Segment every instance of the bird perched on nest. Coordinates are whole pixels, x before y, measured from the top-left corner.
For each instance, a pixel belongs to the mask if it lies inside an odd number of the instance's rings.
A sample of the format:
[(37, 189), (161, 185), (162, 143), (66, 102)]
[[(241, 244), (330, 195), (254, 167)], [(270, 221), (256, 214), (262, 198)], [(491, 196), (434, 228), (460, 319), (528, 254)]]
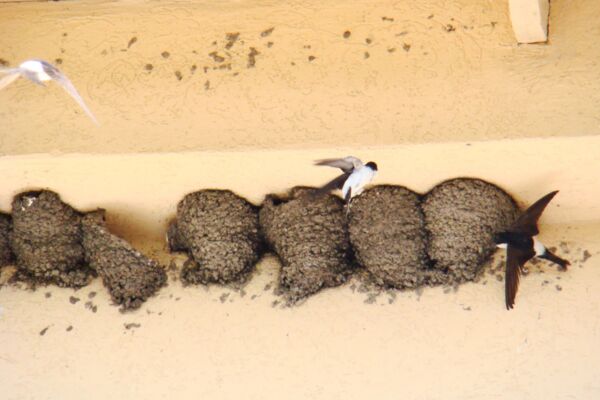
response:
[(0, 68), (0, 73), (7, 74), (0, 79), (0, 90), (1, 90), (20, 77), (24, 77), (37, 84), (45, 86), (43, 82), (53, 80), (63, 87), (72, 97), (92, 120), (94, 123), (99, 124), (97, 120), (85, 103), (69, 79), (59, 70), (54, 66), (43, 60), (27, 60), (22, 63), (16, 68)]
[(526, 210), (507, 231), (499, 233), (496, 237), (495, 241), (498, 247), (507, 249), (507, 259), (505, 285), (505, 297), (507, 309), (512, 309), (514, 306), (516, 294), (518, 287), (520, 274), (525, 263), (536, 256), (550, 261), (557, 264), (564, 270), (571, 264), (567, 261), (557, 256), (547, 249), (540, 241), (534, 237), (539, 234), (537, 222), (547, 205), (559, 191), (553, 191), (537, 201)]
[(365, 164), (359, 159), (352, 156), (339, 159), (324, 159), (315, 161), (315, 165), (322, 166), (328, 166), (341, 169), (344, 173), (318, 189), (317, 194), (325, 194), (337, 189), (341, 189), (343, 197), (348, 207), (352, 198), (360, 194), (364, 188), (375, 176), (378, 170), (377, 163), (370, 161)]

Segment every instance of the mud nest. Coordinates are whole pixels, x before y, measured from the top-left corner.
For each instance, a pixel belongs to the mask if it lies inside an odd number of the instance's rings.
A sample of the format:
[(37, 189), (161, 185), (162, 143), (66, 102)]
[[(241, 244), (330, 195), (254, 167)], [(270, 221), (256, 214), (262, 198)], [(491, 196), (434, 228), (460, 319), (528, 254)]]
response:
[(258, 208), (229, 190), (203, 190), (186, 195), (178, 204), (176, 221), (170, 225), (168, 235), (169, 248), (173, 251), (187, 251), (193, 262), (186, 263), (181, 274), (182, 281), (187, 284), (197, 284), (242, 282), (246, 280), (262, 253), (262, 242), (259, 231)]
[(425, 219), (420, 207), (419, 195), (403, 187), (388, 185), (380, 185), (368, 189), (353, 200), (349, 216), (349, 228), (350, 238), (358, 263), (370, 272), (377, 285), (399, 289), (416, 287), (424, 283), (428, 272), (429, 264), (427, 254), (427, 235), (425, 229)]
[(267, 241), (281, 260), (282, 266), (279, 282), (279, 290), (289, 303), (294, 303), (324, 288), (337, 286), (345, 282), (351, 272), (353, 257), (348, 235), (344, 204), (341, 199), (332, 195), (314, 197), (314, 189), (297, 187), (292, 189), (287, 197), (272, 195), (267, 196), (260, 212), (260, 223)]
[(85, 265), (84, 252), (81, 242), (81, 232), (80, 228), (81, 214), (76, 210), (62, 201), (58, 195), (52, 191), (42, 190), (21, 193), (13, 199), (12, 208), (12, 232), (10, 236), (11, 249), (16, 258), (17, 274), (17, 279), (26, 281), (33, 284), (40, 283), (52, 283), (64, 287), (81, 287), (88, 284), (93, 272)]
[(102, 279), (114, 302), (122, 306), (122, 310), (135, 309), (166, 284), (167, 277), (165, 269), (156, 262), (146, 257), (136, 250), (124, 240), (110, 233), (107, 229), (104, 222), (104, 210), (99, 210), (85, 215), (82, 220), (83, 242), (87, 261)]
[(519, 208), (511, 196), (497, 186), (478, 179), (458, 178), (441, 183), (425, 195), (422, 205), (429, 237), (428, 254), (433, 263), (435, 269), (444, 273), (452, 284), (474, 279), (485, 261), (490, 257), (496, 247), (493, 241), (493, 235), (509, 227), (518, 216)]
[(0, 268), (11, 263), (13, 259), (12, 251), (10, 246), (9, 237), (11, 229), (11, 219), (10, 215), (0, 212)]

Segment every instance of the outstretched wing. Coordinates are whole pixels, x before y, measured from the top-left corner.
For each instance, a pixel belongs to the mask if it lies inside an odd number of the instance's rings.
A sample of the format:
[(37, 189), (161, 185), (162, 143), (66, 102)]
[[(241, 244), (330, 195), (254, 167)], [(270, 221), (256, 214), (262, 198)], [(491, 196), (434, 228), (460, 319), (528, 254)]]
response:
[(348, 173), (344, 173), (329, 182), (315, 191), (315, 196), (319, 196), (324, 195), (334, 190), (343, 188), (344, 182), (345, 182), (349, 175)]
[(74, 86), (68, 78), (56, 68), (49, 63), (43, 62), (42, 64), (45, 72), (54, 80), (63, 87), (64, 90), (69, 93), (74, 100), (75, 100), (88, 116), (92, 119), (95, 124), (100, 125), (96, 118), (87, 106), (83, 100)]
[(315, 165), (324, 166), (328, 166), (336, 168), (339, 168), (346, 173), (350, 173), (355, 169), (357, 169), (363, 166), (363, 164), (361, 160), (353, 156), (349, 156), (341, 159), (323, 159), (315, 161)]
[(16, 72), (20, 72), (19, 68), (4, 67), (0, 67), (0, 73), (5, 74), (11, 74)]
[(517, 220), (510, 229), (510, 231), (524, 233), (531, 236), (535, 236), (539, 233), (537, 223), (542, 213), (548, 204), (559, 191), (553, 191), (537, 201), (526, 210)]
[(505, 294), (506, 308), (511, 309), (514, 307), (515, 299), (519, 284), (519, 281), (522, 267), (528, 260), (535, 256), (535, 253), (533, 249), (527, 250), (523, 250), (510, 245), (507, 246), (507, 258), (505, 282)]
[(18, 71), (16, 72), (9, 73), (0, 79), (0, 90), (4, 89), (7, 86), (13, 82), (20, 77), (20, 73)]

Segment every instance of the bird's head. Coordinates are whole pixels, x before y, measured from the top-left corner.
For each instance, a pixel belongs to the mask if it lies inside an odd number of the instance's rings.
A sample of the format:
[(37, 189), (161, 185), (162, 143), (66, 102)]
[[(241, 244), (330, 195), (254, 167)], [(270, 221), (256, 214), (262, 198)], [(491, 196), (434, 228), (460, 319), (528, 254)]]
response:
[(499, 232), (495, 234), (494, 233), (493, 240), (495, 244), (504, 244), (508, 243), (508, 236), (509, 236), (507, 232)]
[(376, 163), (371, 161), (365, 164), (367, 165), (364, 166), (368, 167), (374, 171), (378, 171), (378, 167)]

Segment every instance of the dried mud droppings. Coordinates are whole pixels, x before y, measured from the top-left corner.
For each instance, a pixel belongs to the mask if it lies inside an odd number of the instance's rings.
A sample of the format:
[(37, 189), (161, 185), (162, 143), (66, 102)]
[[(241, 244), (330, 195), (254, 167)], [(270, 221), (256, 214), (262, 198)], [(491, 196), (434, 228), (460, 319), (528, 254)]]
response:
[(128, 49), (138, 41), (137, 36), (136, 38), (135, 36), (131, 38), (128, 43), (127, 46)]
[(424, 217), (420, 207), (419, 195), (403, 187), (388, 185), (380, 185), (367, 190), (353, 200), (348, 222), (351, 241), (358, 263), (369, 271), (378, 286), (392, 287), (399, 289), (416, 287), (422, 284), (428, 269), (427, 242)]
[(239, 196), (228, 190), (203, 190), (186, 195), (178, 204), (176, 220), (169, 226), (168, 239), (171, 251), (186, 251), (191, 258), (182, 268), (181, 279), (184, 284), (197, 284), (245, 282), (262, 253), (262, 241), (259, 233), (258, 208)]
[(344, 206), (341, 199), (332, 195), (314, 197), (314, 189), (297, 187), (291, 190), (287, 197), (272, 195), (267, 196), (260, 212), (260, 223), (268, 243), (281, 259), (282, 267), (279, 282), (279, 291), (290, 305), (326, 287), (334, 287), (343, 284), (351, 273), (353, 256), (349, 240)]
[(9, 236), (11, 228), (11, 219), (10, 215), (0, 212), (0, 268), (11, 263), (13, 257), (9, 241)]
[(425, 195), (422, 205), (429, 237), (428, 255), (436, 269), (446, 274), (448, 281), (439, 283), (457, 283), (474, 279), (485, 261), (492, 255), (496, 247), (493, 241), (494, 234), (508, 228), (518, 216), (519, 210), (514, 200), (506, 192), (494, 185), (478, 179), (458, 178), (441, 183)]
[(110, 233), (104, 225), (104, 211), (100, 210), (85, 215), (82, 221), (83, 243), (87, 260), (89, 264), (98, 274), (107, 288), (114, 302), (122, 306), (122, 310), (135, 309), (167, 283), (166, 271), (156, 262), (146, 257), (132, 247), (124, 240)]
[(229, 50), (229, 48), (230, 50), (233, 46), (238, 40), (240, 36), (240, 34), (239, 32), (236, 32), (232, 33), (227, 33), (226, 36), (227, 44), (226, 42), (225, 48)]
[(80, 228), (81, 214), (67, 204), (61, 201), (60, 197), (54, 192), (44, 190), (21, 193), (14, 198), (12, 205), (12, 215), (13, 229), (10, 240), (12, 250), (16, 258), (17, 272), (17, 279), (34, 284), (39, 283), (52, 283), (64, 287), (81, 287), (88, 284), (92, 274), (91, 270), (85, 265), (84, 252), (81, 242), (81, 232)]
[(256, 63), (256, 56), (259, 55), (260, 55), (260, 53), (256, 48), (252, 47), (250, 47), (250, 52), (248, 53), (247, 68), (251, 68), (255, 67)]
[(273, 32), (275, 28), (276, 27), (272, 27), (265, 30), (260, 33), (260, 36), (264, 38), (270, 36)]

